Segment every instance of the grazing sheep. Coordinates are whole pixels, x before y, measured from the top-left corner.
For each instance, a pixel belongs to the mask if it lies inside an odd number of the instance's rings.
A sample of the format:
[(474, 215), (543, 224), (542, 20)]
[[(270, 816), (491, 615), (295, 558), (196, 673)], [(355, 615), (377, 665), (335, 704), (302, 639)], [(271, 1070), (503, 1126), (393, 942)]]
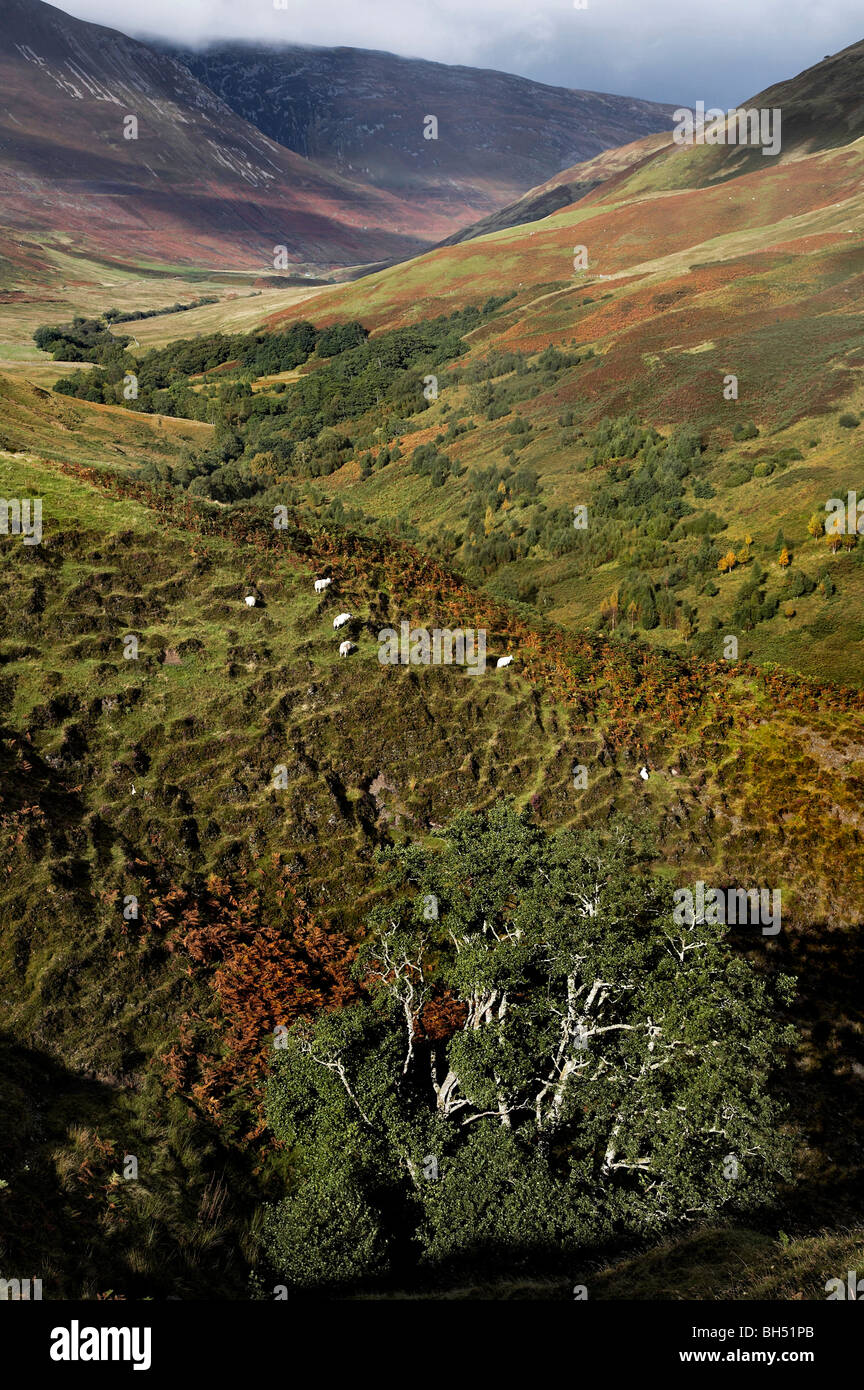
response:
[(508, 655), (497, 659), (496, 670), (507, 666), (512, 663), (514, 659), (512, 655)]
[(341, 657), (346, 657), (353, 651), (357, 649), (354, 643), (350, 641), (345, 641), (340, 644), (339, 653)]
[(639, 775), (642, 780), (647, 781), (649, 777), (649, 773), (646, 767), (640, 767)]
[(314, 589), (316, 593), (323, 592), (332, 582), (332, 578), (326, 577), (327, 578), (317, 579), (314, 582)]
[(256, 606), (257, 601), (255, 595), (247, 595), (245, 598), (245, 603), (247, 607), (252, 607)]
[(349, 613), (340, 613), (333, 621), (333, 629), (339, 629), (351, 620), (352, 615)]

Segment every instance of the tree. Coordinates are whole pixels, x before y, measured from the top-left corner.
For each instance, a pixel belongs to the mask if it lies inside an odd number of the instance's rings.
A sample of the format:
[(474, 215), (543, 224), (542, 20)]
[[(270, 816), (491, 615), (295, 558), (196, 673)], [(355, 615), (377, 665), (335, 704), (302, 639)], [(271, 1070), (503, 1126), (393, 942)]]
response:
[[(786, 1160), (767, 1080), (790, 1033), (774, 1018), (775, 992), (743, 959), (730, 952), (722, 926), (675, 924), (669, 888), (649, 873), (631, 828), (619, 823), (605, 839), (599, 832), (549, 834), (506, 802), (478, 815), (464, 813), (450, 826), (440, 853), (413, 844), (385, 852), (383, 883), (391, 902), (373, 913), (363, 960), (363, 995), (357, 1004), (290, 1028), (285, 1051), (275, 1056), (266, 1108), (275, 1135), (298, 1156), (294, 1190), (265, 1214), (265, 1242), (276, 1273), (301, 1283), (332, 1283), (408, 1262), (519, 1256), (520, 1251), (568, 1252), (618, 1233), (648, 1233), (764, 1201)], [(303, 1273), (310, 1232), (325, 1232), (329, 1267)], [(358, 1271), (353, 1220), (359, 1219), (370, 1263)], [(780, 980), (775, 998), (789, 998), (791, 981)], [(735, 1157), (737, 1178), (728, 1180), (730, 1155)]]
[(824, 533), (824, 519), (817, 514), (813, 514), (809, 519), (807, 529), (810, 536), (816, 539)]
[(785, 568), (789, 566), (791, 562), (791, 556), (788, 549), (785, 545), (781, 550), (778, 558), (778, 562), (781, 567)]

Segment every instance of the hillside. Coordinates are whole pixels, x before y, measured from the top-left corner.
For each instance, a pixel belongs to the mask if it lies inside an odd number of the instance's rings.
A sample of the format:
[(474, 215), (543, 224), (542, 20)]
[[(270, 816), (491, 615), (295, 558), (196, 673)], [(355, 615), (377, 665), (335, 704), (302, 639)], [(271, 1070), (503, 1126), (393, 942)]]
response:
[[(439, 240), (504, 205), (557, 171), (651, 132), (670, 129), (672, 107), (633, 98), (549, 86), (506, 73), (474, 69), (349, 48), (324, 49), (296, 46), (215, 45), (199, 51), (176, 51), (175, 56), (237, 114), (276, 141), (331, 172), (388, 192), (421, 210), (430, 235)], [(438, 117), (437, 140), (422, 138), (428, 114)]]
[[(801, 1194), (783, 1226), (815, 1234), (830, 1216), (853, 1221), (861, 1094), (851, 1065), (860, 1051), (860, 1020), (848, 970), (862, 901), (856, 827), (864, 730), (861, 698), (755, 672), (659, 659), (637, 643), (611, 644), (528, 623), (408, 548), (371, 542), (293, 514), (280, 535), (264, 509), (223, 510), (79, 467), (5, 456), (0, 461), (3, 494), (45, 497), (46, 532), (39, 548), (6, 543), (2, 640), (4, 916), (10, 923), (0, 960), (6, 1015), (4, 1107), (15, 1119), (4, 1136), (4, 1257), (44, 1273), (51, 1296), (238, 1294), (237, 1249), (254, 1259), (253, 1204), (281, 1181), (279, 1157), (255, 1141), (254, 1098), (273, 1025), (303, 1006), (304, 988), (326, 998), (339, 986), (339, 961), (374, 896), (374, 847), (431, 834), (457, 810), (512, 793), (550, 823), (603, 823), (613, 807), (650, 819), (660, 855), (676, 878), (784, 884), (784, 936), (759, 948), (801, 977), (802, 1050), (783, 1081), (807, 1136), (799, 1161)], [(454, 669), (382, 667), (376, 658), (376, 631), (406, 615), (427, 624), (487, 626), (491, 653), (514, 651), (518, 665), (477, 679)], [(343, 607), (354, 613), (355, 658), (340, 662), (330, 617)], [(139, 1181), (125, 1185), (115, 1177), (125, 1153), (138, 1157)], [(573, 792), (574, 759), (590, 767), (588, 792)], [(326, 569), (335, 583), (323, 597), (312, 594), (312, 576)], [(124, 659), (129, 632), (140, 638), (137, 659)], [(643, 757), (653, 769), (647, 788), (636, 772)], [(288, 769), (284, 790), (272, 785), (276, 766)]]
[(453, 245), (495, 232), (540, 220), (578, 201), (618, 175), (626, 173), (635, 165), (651, 157), (659, 150), (671, 142), (669, 134), (664, 132), (623, 145), (556, 173), (550, 178), (530, 190), (515, 201), (476, 223), (463, 228), (442, 240), (441, 246)]
[[(416, 440), (392, 424), (401, 451), (438, 440), (453, 465), (444, 487), (430, 488), (411, 478), (412, 465), (376, 448), (371, 474), (348, 464), (329, 475), (324, 491), (374, 516), (410, 521), (428, 544), (511, 598), (530, 595), (542, 611), (567, 624), (618, 622), (618, 599), (646, 608), (649, 640), (663, 646), (691, 641), (694, 610), (704, 649), (719, 652), (721, 634), (733, 634), (751, 657), (842, 680), (864, 681), (859, 628), (840, 617), (860, 605), (861, 551), (852, 535), (832, 550), (822, 533), (828, 500), (854, 490), (864, 394), (859, 346), (863, 324), (862, 142), (797, 155), (704, 187), (694, 180), (694, 150), (657, 146), (640, 158), (640, 144), (602, 159), (612, 169), (574, 203), (540, 219), (451, 245), (327, 294), (316, 306), (319, 322), (356, 317), (381, 337), (431, 314), (451, 313), (475, 299), (478, 285), (511, 297), (494, 320), (469, 332), (465, 359), (446, 364)], [(639, 468), (647, 445), (633, 430), (645, 427), (668, 437), (689, 426), (699, 434), (698, 466), (661, 501), (657, 480), (646, 490)], [(552, 548), (539, 537), (538, 505), (561, 514), (580, 503), (596, 510), (597, 528)], [(845, 82), (832, 95), (831, 78), (849, 59), (824, 65), (824, 96), (853, 119)], [(510, 479), (533, 475), (538, 491), (520, 503)], [(671, 587), (678, 616), (658, 618)], [(588, 268), (574, 270), (574, 248), (585, 247)], [(274, 328), (291, 320), (288, 314), (271, 318)], [(861, 69), (864, 49), (849, 50)]]

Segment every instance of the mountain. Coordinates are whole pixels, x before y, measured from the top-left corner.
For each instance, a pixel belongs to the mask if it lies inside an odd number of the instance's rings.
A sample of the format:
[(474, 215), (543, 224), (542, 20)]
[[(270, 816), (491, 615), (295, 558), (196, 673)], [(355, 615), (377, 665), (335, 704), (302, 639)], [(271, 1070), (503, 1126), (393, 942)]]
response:
[(782, 107), (784, 115), (784, 146), (786, 150), (813, 152), (851, 143), (864, 135), (864, 106), (861, 101), (861, 78), (864, 61), (864, 41), (860, 41), (833, 55), (826, 56), (822, 61), (792, 78), (776, 84), (757, 95), (747, 104), (762, 107)]
[[(354, 48), (268, 47), (232, 44), (175, 52), (193, 74), (232, 109), (271, 138), (314, 161), (319, 166), (404, 198), (423, 210), (430, 235), (438, 240), (507, 204), (557, 171), (648, 133), (670, 129), (673, 107), (636, 99), (546, 85), (506, 73), (443, 64)], [(437, 139), (424, 139), (424, 120), (430, 114), (438, 119)]]
[(739, 104), (743, 109), (779, 113), (777, 154), (763, 155), (760, 144), (743, 145), (727, 140), (730, 122), (724, 122), (726, 136), (721, 142), (686, 145), (671, 144), (657, 151), (640, 186), (659, 191), (681, 188), (700, 188), (748, 173), (764, 172), (766, 168), (787, 166), (810, 156), (854, 145), (864, 134), (864, 109), (860, 97), (864, 65), (864, 42), (857, 42), (795, 76), (754, 95)]
[[(729, 145), (683, 147), (675, 144), (668, 133), (657, 133), (620, 146), (556, 173), (512, 202), (474, 224), (461, 228), (440, 242), (443, 247), (545, 218), (591, 195), (603, 185), (605, 197), (627, 175), (646, 166), (645, 185), (657, 189), (695, 187), (766, 168), (761, 150)], [(742, 103), (745, 108), (781, 110), (782, 137), (780, 150), (771, 163), (779, 164), (853, 143), (864, 133), (864, 109), (858, 97), (864, 64), (864, 44), (859, 42), (796, 76), (777, 84)]]
[[(274, 271), (274, 247), (286, 246), (285, 269), (304, 271), (385, 261), (409, 255), (431, 241), (421, 210), (388, 194), (319, 167), (275, 142), (235, 114), (173, 58), (113, 30), (76, 20), (39, 0), (0, 0), (0, 225), (65, 240), (69, 249), (95, 248), (108, 257)], [(134, 132), (128, 117), (137, 119), (137, 138), (127, 138)]]

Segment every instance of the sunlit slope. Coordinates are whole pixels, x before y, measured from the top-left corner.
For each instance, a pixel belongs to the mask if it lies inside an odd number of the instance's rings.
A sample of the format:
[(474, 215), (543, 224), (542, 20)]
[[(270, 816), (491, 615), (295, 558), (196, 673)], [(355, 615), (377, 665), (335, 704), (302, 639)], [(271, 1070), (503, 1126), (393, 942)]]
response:
[(635, 167), (654, 157), (656, 153), (671, 143), (671, 132), (662, 132), (612, 149), (557, 173), (549, 179), (531, 189), (516, 201), (445, 239), (441, 245), (455, 244), (510, 227), (539, 220), (622, 179)]
[(14, 378), (0, 374), (0, 448), (15, 453), (49, 454), (59, 460), (100, 466), (104, 464), (136, 465), (160, 460), (185, 447), (205, 447), (212, 436), (213, 427), (205, 423), (154, 415), (134, 414), (119, 407), (69, 399), (39, 386), (19, 376)]
[[(844, 318), (860, 309), (863, 155), (858, 92), (864, 71), (864, 44), (859, 44), (742, 105), (779, 105), (785, 125), (777, 157), (731, 145), (679, 145), (654, 136), (566, 172), (525, 196), (540, 199), (573, 182), (579, 200), (537, 221), (506, 227), (465, 243), (444, 247), (336, 292), (321, 308), (333, 315), (357, 316), (373, 326), (390, 326), (461, 306), (485, 293), (519, 291), (507, 316), (477, 335), (483, 341), (535, 347), (564, 340), (596, 345), (610, 360), (595, 383), (598, 398), (614, 391), (616, 366), (631, 391), (643, 392), (657, 418), (679, 416), (686, 403), (675, 399), (676, 387), (663, 370), (646, 391), (639, 352), (673, 354), (702, 344), (718, 343), (733, 370), (738, 353), (753, 376), (758, 360), (767, 372), (793, 378), (796, 400), (801, 386), (795, 372), (823, 364), (816, 354), (840, 335), (838, 358), (842, 362)], [(776, 392), (753, 380), (753, 409), (774, 409)], [(763, 339), (777, 323), (796, 325), (782, 346)], [(701, 366), (720, 370), (710, 348)]]
[[(502, 318), (480, 335), (484, 349), (496, 343), (530, 348), (563, 341), (594, 345), (611, 359), (603, 366), (614, 377), (614, 358), (623, 351), (621, 370), (637, 393), (643, 388), (658, 415), (668, 389), (633, 380), (631, 353), (692, 347), (716, 338), (734, 353), (779, 321), (816, 320), (815, 333), (829, 342), (837, 336), (831, 313), (845, 317), (861, 309), (863, 146), (859, 144), (746, 175), (718, 187), (651, 194), (626, 180), (604, 200), (580, 202), (539, 222), (498, 232), (464, 244), (443, 248), (330, 293), (321, 305), (322, 321), (355, 316), (371, 326), (390, 327), (463, 306), (486, 294), (516, 289), (519, 295)], [(786, 371), (807, 362), (811, 344), (791, 342), (781, 358)], [(585, 247), (588, 270), (574, 271), (574, 247)], [(756, 392), (753, 406), (771, 409), (771, 402)], [(290, 310), (269, 320), (273, 324), (298, 315)], [(768, 353), (768, 367), (777, 366), (776, 353)]]
[[(123, 312), (157, 313), (152, 316), (117, 326), (128, 331), (142, 347), (161, 345), (180, 337), (215, 331), (244, 331), (258, 326), (273, 309), (284, 309), (322, 292), (322, 286), (290, 285), (289, 277), (217, 270), (212, 264), (196, 267), (128, 260), (128, 248), (114, 248), (113, 253), (82, 253), (76, 250), (71, 237), (59, 232), (35, 237), (0, 226), (0, 370), (13, 372), (44, 386), (51, 385), (64, 370), (36, 348), (32, 334), (42, 324), (70, 322), (76, 314), (94, 317), (113, 307)], [(178, 304), (192, 304), (204, 297), (217, 301), (176, 312), (163, 312)]]
[[(519, 401), (490, 419), (467, 387), (451, 387), (445, 371), (421, 433), (401, 438), (402, 459), (365, 478), (354, 461), (325, 480), (324, 489), (372, 515), (409, 518), (433, 544), (445, 531), (463, 537), (477, 470), (504, 467), (518, 428), (518, 465), (537, 471), (545, 505), (588, 503), (608, 484), (610, 467), (592, 469), (590, 435), (605, 418), (629, 414), (664, 431), (691, 425), (702, 437), (710, 502), (687, 490), (688, 505), (720, 518), (713, 532), (737, 553), (748, 537), (783, 606), (774, 621), (744, 634), (729, 616), (746, 571), (718, 578), (719, 595), (698, 600), (702, 627), (714, 619), (738, 635), (754, 659), (861, 684), (864, 658), (857, 616), (864, 593), (861, 566), (848, 554), (827, 555), (824, 537), (808, 534), (809, 519), (824, 514), (827, 499), (862, 489), (858, 422), (864, 407), (864, 270), (863, 141), (750, 173), (713, 187), (654, 193), (634, 187), (646, 168), (542, 221), (443, 249), (330, 295), (316, 305), (316, 317), (356, 317), (383, 330), (512, 289), (517, 294), (493, 320), (467, 336), (469, 365), (503, 349), (535, 356), (550, 345), (583, 359), (520, 397), (507, 396), (517, 378), (504, 378), (495, 399)], [(516, 587), (538, 585), (543, 609), (569, 626), (590, 624), (634, 563), (634, 544), (610, 550), (606, 564), (591, 572), (537, 549), (505, 572)], [(840, 598), (829, 612), (817, 594), (789, 604), (777, 563), (784, 541), (790, 542), (794, 563), (816, 581), (829, 557)], [(465, 474), (437, 490), (413, 475), (407, 456), (416, 446), (438, 438)], [(673, 548), (649, 562), (655, 583), (694, 555), (700, 542), (678, 531)], [(573, 272), (574, 247), (587, 249), (588, 271)], [(529, 514), (516, 511), (503, 530), (530, 526)], [(477, 427), (456, 437), (447, 429), (459, 419)], [(681, 640), (658, 629), (649, 639), (663, 644)]]

